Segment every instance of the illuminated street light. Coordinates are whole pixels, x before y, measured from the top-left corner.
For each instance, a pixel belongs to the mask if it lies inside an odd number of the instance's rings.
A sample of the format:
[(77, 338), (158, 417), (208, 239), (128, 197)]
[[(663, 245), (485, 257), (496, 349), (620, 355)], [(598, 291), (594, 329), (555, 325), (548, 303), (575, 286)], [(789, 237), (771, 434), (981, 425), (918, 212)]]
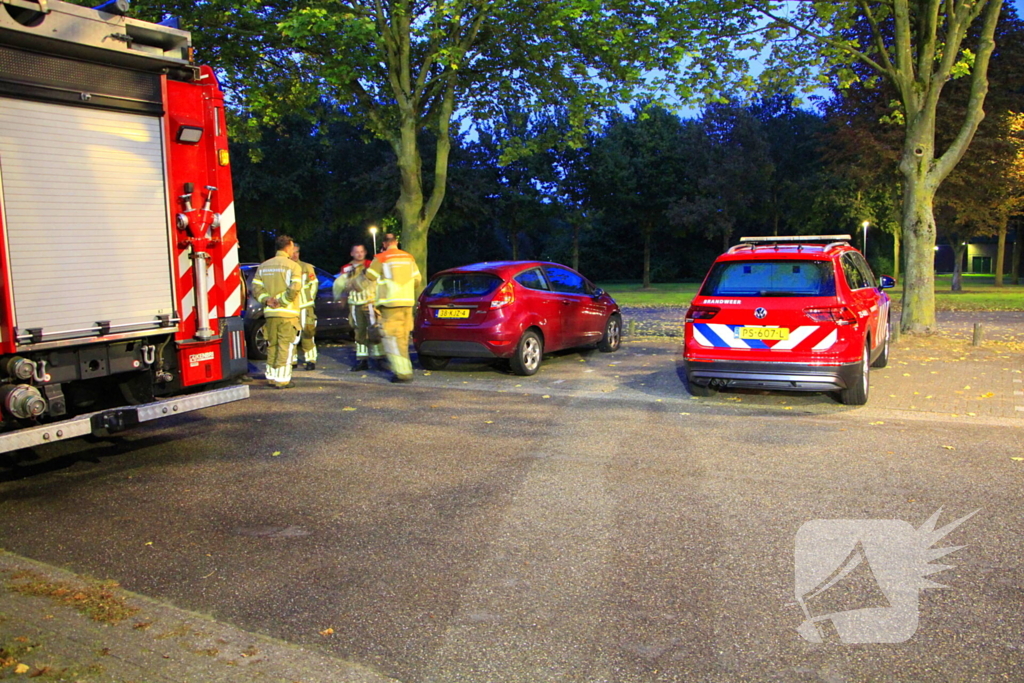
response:
[(868, 225), (869, 227), (870, 222), (866, 220), (862, 222), (863, 234), (863, 251), (866, 258), (867, 254), (867, 250), (866, 248)]
[(375, 254), (377, 253), (376, 240), (376, 235), (378, 231), (378, 227), (374, 225), (369, 227), (369, 231), (371, 234), (373, 242), (373, 253)]

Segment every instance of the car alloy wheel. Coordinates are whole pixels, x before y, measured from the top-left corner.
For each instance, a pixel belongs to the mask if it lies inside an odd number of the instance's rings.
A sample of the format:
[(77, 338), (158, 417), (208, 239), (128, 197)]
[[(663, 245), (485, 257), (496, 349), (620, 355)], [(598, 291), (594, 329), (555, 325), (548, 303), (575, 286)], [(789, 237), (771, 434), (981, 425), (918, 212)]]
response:
[(261, 323), (255, 330), (253, 335), (254, 345), (257, 352), (261, 357), (266, 358), (269, 350), (269, 342), (266, 336), (266, 328), (265, 323)]
[(604, 336), (598, 345), (600, 350), (604, 352), (614, 352), (618, 349), (621, 343), (621, 327), (622, 323), (621, 318), (618, 314), (612, 314), (609, 318), (607, 322)]
[(511, 367), (516, 374), (524, 376), (534, 375), (537, 371), (543, 356), (543, 342), (535, 331), (527, 330), (521, 338), (514, 355), (510, 360)]
[(541, 349), (539, 340), (531, 336), (524, 340), (523, 361), (524, 366), (528, 369), (534, 370), (539, 366), (541, 358)]

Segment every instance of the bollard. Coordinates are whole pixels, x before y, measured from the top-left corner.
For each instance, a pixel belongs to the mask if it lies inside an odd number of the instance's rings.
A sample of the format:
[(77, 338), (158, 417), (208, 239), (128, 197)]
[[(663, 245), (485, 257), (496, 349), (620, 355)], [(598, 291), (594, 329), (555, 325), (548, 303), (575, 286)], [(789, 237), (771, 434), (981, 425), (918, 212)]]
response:
[(630, 337), (636, 337), (636, 332), (637, 324), (635, 320), (629, 320), (627, 328), (627, 335)]
[(900, 328), (898, 324), (894, 327), (890, 327), (890, 344), (894, 345), (898, 343), (900, 338)]
[(983, 323), (974, 322), (972, 345), (976, 347), (981, 345), (983, 333)]

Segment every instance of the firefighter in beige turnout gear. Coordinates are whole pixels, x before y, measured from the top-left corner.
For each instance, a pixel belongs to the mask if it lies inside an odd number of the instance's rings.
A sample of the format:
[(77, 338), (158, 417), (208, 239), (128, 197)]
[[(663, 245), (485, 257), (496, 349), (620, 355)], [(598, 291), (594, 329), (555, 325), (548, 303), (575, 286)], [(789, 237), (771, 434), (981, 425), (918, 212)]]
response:
[(348, 288), (348, 284), (363, 274), (370, 262), (366, 258), (366, 247), (360, 243), (352, 247), (350, 254), (353, 260), (344, 266), (333, 287), (334, 299), (339, 300), (347, 297), (349, 314), (355, 338), (356, 362), (350, 370), (354, 372), (369, 370), (369, 359), (373, 359), (379, 368), (384, 357), (384, 349), (381, 343), (369, 344), (368, 331), (373, 306), (376, 299), (376, 287), (369, 287), (363, 291)]
[[(302, 269), (302, 279), (300, 299), (300, 347), (303, 357), (304, 366), (306, 370), (314, 370), (317, 359), (317, 351), (315, 343), (316, 320), (315, 309), (316, 298), (319, 287), (319, 282), (314, 267), (310, 264), (302, 261), (300, 257), (301, 247), (296, 243), (293, 259)], [(293, 361), (298, 364), (298, 353)]]
[(384, 348), (393, 373), (392, 382), (410, 382), (414, 377), (409, 351), (409, 339), (413, 326), (413, 309), (416, 299), (416, 291), (422, 279), (413, 255), (398, 248), (398, 240), (392, 233), (386, 233), (382, 243), (384, 249), (350, 286), (361, 291), (377, 286), (376, 308), (381, 312)]
[(300, 330), (299, 320), (302, 277), (302, 269), (292, 258), (295, 248), (293, 240), (284, 234), (275, 239), (276, 255), (260, 265), (252, 281), (252, 293), (258, 302), (264, 305), (265, 333), (268, 343), (266, 377), (274, 388), (288, 388), (295, 385), (291, 382), (292, 360)]

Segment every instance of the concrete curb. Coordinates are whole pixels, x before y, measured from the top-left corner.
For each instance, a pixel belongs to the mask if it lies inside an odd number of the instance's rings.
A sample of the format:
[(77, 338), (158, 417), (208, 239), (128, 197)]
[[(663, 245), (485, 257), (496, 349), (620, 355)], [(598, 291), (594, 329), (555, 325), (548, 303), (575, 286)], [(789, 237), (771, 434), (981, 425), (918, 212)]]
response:
[[(29, 572), (33, 579), (76, 586), (87, 586), (87, 580), (70, 572), (0, 550), (0, 648), (19, 646), (18, 662), (31, 667), (23, 676), (38, 675), (37, 680), (71, 680), (84, 682), (135, 682), (216, 683), (234, 681), (261, 681), (272, 683), (385, 683), (393, 680), (364, 666), (345, 661), (251, 632), (117, 588), (116, 593), (139, 612), (116, 625), (95, 621), (73, 609), (46, 597), (27, 596), (8, 589), (12, 578)], [(0, 662), (0, 680), (14, 673), (15, 664)]]

